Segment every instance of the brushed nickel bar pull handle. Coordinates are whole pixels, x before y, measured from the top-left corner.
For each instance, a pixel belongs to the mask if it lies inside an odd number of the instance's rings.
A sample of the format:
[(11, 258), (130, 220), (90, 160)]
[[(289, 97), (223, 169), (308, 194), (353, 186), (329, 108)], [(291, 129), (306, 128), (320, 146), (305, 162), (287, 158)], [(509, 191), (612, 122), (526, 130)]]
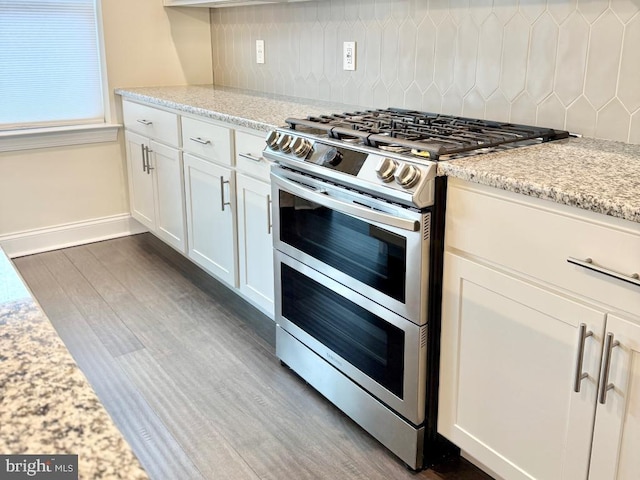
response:
[(138, 119), (137, 122), (143, 125), (148, 126), (152, 125), (153, 123), (154, 122), (143, 119)]
[(574, 381), (574, 392), (579, 394), (581, 387), (581, 381), (589, 376), (587, 372), (583, 372), (583, 364), (584, 356), (585, 342), (587, 338), (593, 336), (593, 331), (587, 331), (587, 327), (585, 323), (581, 323), (579, 326), (579, 330), (578, 349), (576, 357), (576, 369)]
[(629, 275), (617, 272), (594, 264), (592, 258), (587, 258), (584, 260), (577, 259), (572, 257), (567, 258), (567, 262), (617, 279), (639, 286), (640, 286), (640, 276), (637, 272)]
[(271, 196), (272, 195), (267, 195), (267, 233), (270, 235), (272, 231), (271, 208), (272, 203)]
[(146, 160), (146, 148), (144, 144), (141, 144), (142, 163), (142, 166), (143, 172), (146, 172), (147, 165)]
[(155, 168), (156, 167), (151, 167), (150, 162), (150, 158), (149, 153), (150, 153), (154, 152), (147, 146), (146, 145), (146, 150), (147, 168), (147, 173), (150, 174), (151, 174), (151, 170), (154, 170)]
[(607, 392), (615, 387), (613, 384), (609, 383), (609, 377), (612, 349), (620, 345), (619, 341), (615, 340), (613, 333), (608, 333), (605, 340), (604, 352), (603, 356), (600, 380), (599, 389), (599, 396), (598, 400), (600, 404), (606, 404)]
[(253, 161), (258, 163), (266, 159), (263, 158), (265, 157), (257, 157), (253, 155), (250, 153), (239, 153), (238, 155), (243, 158)]
[(321, 189), (306, 185), (284, 177), (277, 173), (271, 172), (272, 184), (279, 185), (285, 190), (306, 200), (314, 202), (320, 205), (357, 218), (374, 221), (386, 225), (414, 232), (419, 230), (420, 225), (419, 221), (402, 218), (389, 214), (378, 211), (372, 208), (362, 207), (353, 203), (347, 203), (324, 194), (326, 192)]
[(229, 184), (231, 183), (227, 180), (223, 180), (225, 179), (222, 175), (220, 178), (220, 188), (221, 194), (220, 192), (221, 200), (221, 211), (225, 212), (225, 205), (227, 205), (231, 206), (231, 202), (225, 202), (224, 195), (224, 186), (225, 184)]
[(194, 142), (204, 145), (212, 144), (210, 140), (203, 139), (199, 137), (190, 137), (189, 139)]

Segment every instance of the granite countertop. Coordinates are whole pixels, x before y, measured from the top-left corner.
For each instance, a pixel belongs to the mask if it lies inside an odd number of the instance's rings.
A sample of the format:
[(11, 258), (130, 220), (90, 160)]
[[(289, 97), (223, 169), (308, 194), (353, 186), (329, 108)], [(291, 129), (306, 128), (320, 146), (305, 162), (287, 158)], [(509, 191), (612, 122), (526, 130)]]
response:
[(265, 132), (286, 124), (285, 120), (289, 117), (305, 117), (309, 115), (324, 114), (340, 111), (363, 109), (362, 107), (303, 99), (208, 85), (197, 85), (195, 86), (146, 87), (120, 89), (116, 89), (115, 93), (127, 98), (177, 110)]
[(76, 364), (48, 319), (34, 300), (1, 248), (0, 251), (0, 454), (34, 455), (43, 454), (48, 455), (77, 454), (79, 479), (111, 479), (142, 480), (148, 477)]
[(588, 138), (572, 138), (495, 153), (439, 163), (438, 174), (454, 177), (583, 209), (640, 223), (640, 146), (611, 141)]
[[(444, 175), (556, 202), (640, 223), (640, 145), (632, 145), (619, 142), (586, 138), (572, 138), (565, 140), (474, 156), (438, 163), (438, 174)], [(117, 89), (117, 93), (127, 98), (203, 116), (232, 124), (265, 131), (285, 124), (286, 117), (297, 117), (357, 109), (361, 107), (321, 102), (205, 85), (204, 86), (152, 87)]]

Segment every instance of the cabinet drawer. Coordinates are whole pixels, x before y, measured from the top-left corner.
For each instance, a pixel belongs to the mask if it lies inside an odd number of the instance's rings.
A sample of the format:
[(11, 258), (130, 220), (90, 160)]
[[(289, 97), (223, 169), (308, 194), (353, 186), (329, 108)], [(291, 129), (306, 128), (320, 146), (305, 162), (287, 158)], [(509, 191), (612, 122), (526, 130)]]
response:
[(262, 152), (265, 146), (265, 139), (266, 133), (258, 132), (254, 134), (240, 131), (236, 131), (235, 143), (236, 161), (237, 169), (249, 175), (262, 180), (269, 181), (270, 169), (270, 162), (262, 156)]
[(224, 165), (233, 165), (232, 144), (232, 130), (228, 128), (192, 118), (182, 117), (182, 133), (183, 147), (184, 151)]
[(125, 127), (130, 130), (160, 141), (164, 143), (175, 147), (179, 147), (178, 122), (178, 118), (176, 114), (141, 104), (130, 102), (125, 100), (123, 103), (123, 114)]
[(640, 311), (640, 286), (635, 285), (567, 262), (569, 258), (584, 260), (590, 257), (595, 265), (626, 275), (640, 272), (640, 224), (622, 221), (537, 199), (453, 180), (449, 185), (447, 205), (446, 248), (466, 252), (494, 263), (555, 285), (593, 300), (630, 312)]

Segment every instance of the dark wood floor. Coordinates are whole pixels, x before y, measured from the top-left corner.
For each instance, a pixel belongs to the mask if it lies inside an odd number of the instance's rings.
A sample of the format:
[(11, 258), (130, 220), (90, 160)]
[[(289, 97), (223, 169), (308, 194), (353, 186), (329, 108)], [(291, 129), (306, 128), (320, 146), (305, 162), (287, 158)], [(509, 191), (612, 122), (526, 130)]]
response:
[(289, 370), (281, 366), (274, 354), (274, 329), (273, 322), (149, 234), (139, 235), (15, 259), (15, 264), (114, 420), (153, 479), (261, 479), (266, 480), (301, 479), (431, 479), (485, 480), (489, 478), (464, 461), (416, 474), (408, 471), (394, 456)]

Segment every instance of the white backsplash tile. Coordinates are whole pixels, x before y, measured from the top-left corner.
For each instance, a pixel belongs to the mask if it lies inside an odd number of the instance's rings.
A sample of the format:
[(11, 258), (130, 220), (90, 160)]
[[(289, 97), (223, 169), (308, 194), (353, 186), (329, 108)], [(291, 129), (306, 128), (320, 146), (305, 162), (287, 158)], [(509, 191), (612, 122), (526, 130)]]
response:
[(565, 106), (569, 105), (583, 93), (585, 77), (587, 55), (589, 42), (589, 26), (585, 19), (579, 13), (575, 12), (561, 25), (559, 37), (554, 89)]
[(579, 11), (589, 23), (595, 22), (605, 11), (608, 7), (608, 2), (604, 1), (588, 0), (578, 0), (578, 9)]
[[(211, 9), (214, 80), (216, 84), (339, 102), (366, 107), (393, 106), (561, 128), (584, 135), (640, 143), (640, 0), (321, 0), (301, 3)], [(357, 41), (356, 72), (342, 71), (342, 45), (344, 41)], [(266, 64), (255, 64), (255, 39), (265, 39)]]
[(531, 32), (528, 63), (526, 68), (527, 74), (526, 89), (538, 104), (546, 99), (553, 92), (553, 86), (555, 70), (555, 64), (558, 40), (559, 28), (549, 13), (544, 13), (536, 19), (532, 27)]
[(528, 125), (535, 124), (536, 120), (536, 112), (537, 108), (534, 99), (530, 96), (528, 92), (524, 92), (511, 103), (511, 109), (510, 122)]
[(591, 25), (591, 40), (588, 54), (587, 67), (585, 79), (585, 95), (596, 109), (601, 109), (616, 95), (617, 75), (620, 61), (623, 31), (624, 26), (610, 9)]
[(637, 0), (611, 0), (611, 7), (616, 14), (623, 22), (627, 22), (635, 15), (640, 11), (640, 2)]
[(551, 94), (538, 105), (537, 110), (536, 124), (558, 129), (565, 129), (566, 114), (566, 110), (563, 104), (555, 94)]
[(527, 70), (527, 59), (529, 39), (529, 24), (520, 13), (516, 13), (505, 25), (504, 32), (501, 70), (500, 87), (507, 99), (513, 102), (521, 93), (524, 89), (525, 85)]
[(597, 115), (596, 136), (600, 138), (605, 138), (615, 140), (625, 141), (629, 138), (630, 120), (630, 116), (620, 101), (616, 98), (599, 110)]
[(480, 92), (486, 100), (499, 88), (500, 74), (500, 65), (502, 56), (503, 28), (502, 24), (496, 15), (492, 14), (483, 22), (480, 32), (478, 56), (478, 65), (483, 67), (477, 69), (476, 76), (476, 84)]
[(640, 110), (631, 117), (630, 136), (629, 142), (633, 143), (640, 144)]
[(594, 137), (596, 133), (596, 124), (598, 113), (584, 96), (580, 96), (567, 110), (567, 130), (573, 133), (578, 133), (587, 137)]
[(620, 68), (620, 74), (618, 78), (618, 97), (623, 103), (629, 111), (633, 112), (640, 109), (640, 14), (635, 16), (633, 20), (626, 25), (622, 50), (622, 56)]

